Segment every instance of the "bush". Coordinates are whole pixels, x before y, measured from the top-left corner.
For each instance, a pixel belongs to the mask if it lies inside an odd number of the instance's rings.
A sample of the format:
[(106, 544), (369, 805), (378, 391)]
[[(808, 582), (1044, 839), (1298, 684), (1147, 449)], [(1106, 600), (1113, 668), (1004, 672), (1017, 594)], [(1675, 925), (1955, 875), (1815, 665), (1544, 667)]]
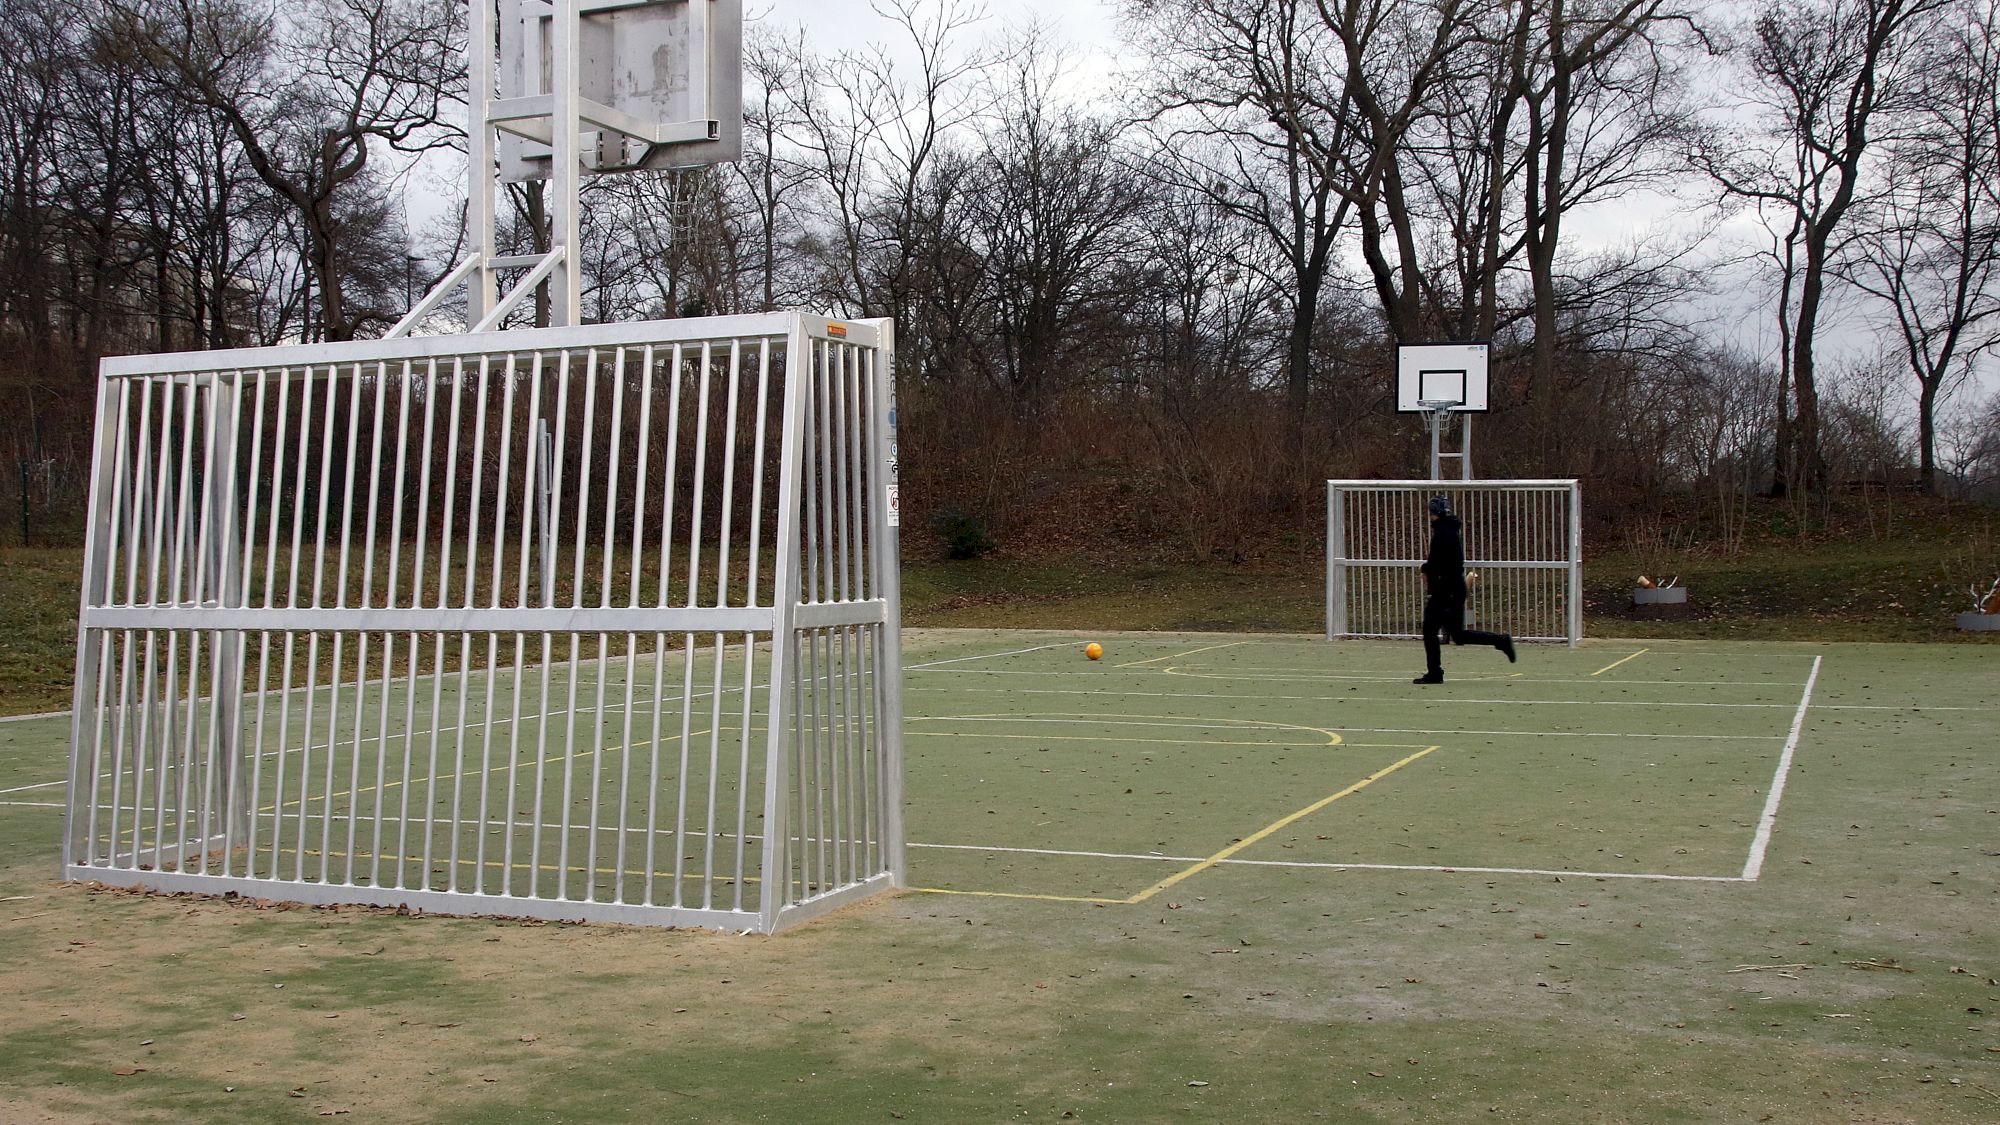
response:
[(983, 520), (976, 516), (954, 509), (944, 511), (933, 520), (933, 530), (945, 544), (947, 557), (954, 560), (975, 559), (993, 550), (996, 545)]

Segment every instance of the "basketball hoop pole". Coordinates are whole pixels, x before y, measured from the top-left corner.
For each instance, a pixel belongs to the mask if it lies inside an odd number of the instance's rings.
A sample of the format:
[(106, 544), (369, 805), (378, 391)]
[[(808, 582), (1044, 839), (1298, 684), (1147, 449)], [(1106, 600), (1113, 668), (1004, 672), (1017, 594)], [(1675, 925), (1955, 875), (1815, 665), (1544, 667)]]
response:
[[(1470, 415), (1455, 410), (1463, 404), (1455, 400), (1426, 400), (1418, 404), (1425, 410), (1430, 440), (1430, 480), (1443, 481), (1442, 460), (1455, 458), (1459, 463), (1459, 480), (1473, 480), (1470, 457), (1472, 427)], [(1443, 447), (1444, 433), (1455, 413), (1460, 420), (1460, 444), (1457, 452), (1446, 452)]]
[[(467, 289), (466, 332), (496, 331), (525, 299), (547, 285), (550, 327), (580, 324), (581, 227), (580, 192), (584, 177), (634, 171), (699, 167), (736, 159), (741, 153), (741, 0), (535, 0), (468, 0), (468, 254), (386, 334), (387, 339), (407, 336), (463, 286)], [(523, 254), (500, 254), (495, 220), (501, 181), (543, 181), (549, 229), (547, 247)], [(502, 293), (499, 275), (505, 270), (513, 279)]]

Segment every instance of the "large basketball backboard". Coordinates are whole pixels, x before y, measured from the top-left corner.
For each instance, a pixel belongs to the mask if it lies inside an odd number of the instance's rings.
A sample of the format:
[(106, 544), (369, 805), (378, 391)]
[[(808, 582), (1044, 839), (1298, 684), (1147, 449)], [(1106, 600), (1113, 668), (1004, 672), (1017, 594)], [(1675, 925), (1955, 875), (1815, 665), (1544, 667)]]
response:
[(1483, 413), (1489, 410), (1489, 344), (1484, 342), (1447, 343), (1398, 345), (1397, 410), (1401, 413), (1429, 413), (1438, 407), (1425, 404), (1453, 403), (1448, 409), (1455, 413)]
[[(578, 116), (582, 134), (579, 156), (587, 174), (698, 167), (738, 159), (742, 150), (742, 0), (578, 0)], [(500, 62), (492, 121), (500, 129), (499, 163), (503, 180), (550, 179), (554, 4), (546, 0), (499, 0)]]

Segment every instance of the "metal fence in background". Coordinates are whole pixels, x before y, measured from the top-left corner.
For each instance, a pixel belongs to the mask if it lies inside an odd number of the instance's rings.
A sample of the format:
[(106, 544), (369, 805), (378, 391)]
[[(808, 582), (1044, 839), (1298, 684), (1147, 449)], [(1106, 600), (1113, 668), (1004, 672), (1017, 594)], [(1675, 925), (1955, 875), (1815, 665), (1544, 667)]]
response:
[(1573, 480), (1387, 481), (1337, 480), (1327, 483), (1327, 637), (1410, 638), (1419, 634), (1425, 590), (1420, 568), (1428, 552), (1430, 529), (1426, 505), (1432, 495), (1448, 495), (1461, 521), (1468, 576), (1468, 619), (1480, 629), (1510, 632), (1519, 640), (1578, 643), (1582, 636), (1580, 486)]
[(777, 314), (105, 360), (102, 367), (82, 607), (63, 876), (120, 885), (444, 911), (773, 931), (903, 880), (894, 400), (891, 325)]

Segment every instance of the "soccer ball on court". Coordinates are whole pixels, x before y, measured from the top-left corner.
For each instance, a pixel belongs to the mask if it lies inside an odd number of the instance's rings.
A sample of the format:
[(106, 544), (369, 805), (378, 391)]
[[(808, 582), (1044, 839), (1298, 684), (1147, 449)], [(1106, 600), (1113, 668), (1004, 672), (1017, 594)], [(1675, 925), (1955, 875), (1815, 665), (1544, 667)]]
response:
[(1100, 659), (1103, 654), (1103, 649), (1101, 645), (1095, 642), (1091, 642), (1085, 647), (1084, 652), (1088, 659), (1095, 661)]

